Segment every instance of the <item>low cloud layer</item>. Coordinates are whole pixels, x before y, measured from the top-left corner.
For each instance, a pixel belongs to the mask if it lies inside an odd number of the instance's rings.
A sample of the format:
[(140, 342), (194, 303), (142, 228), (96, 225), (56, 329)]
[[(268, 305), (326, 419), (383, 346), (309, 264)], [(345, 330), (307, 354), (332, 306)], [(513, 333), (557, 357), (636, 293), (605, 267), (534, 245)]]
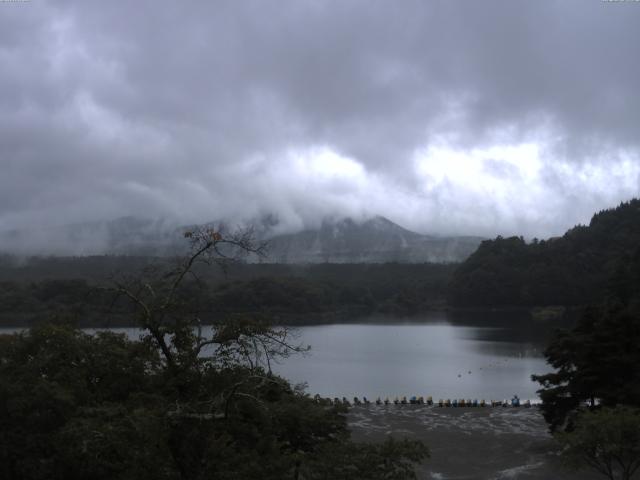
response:
[(435, 1), (256, 1), (179, 2), (162, 1), (118, 2), (3, 2), (0, 11), (0, 230), (114, 218), (125, 215), (171, 218), (183, 223), (221, 218), (248, 218), (275, 212), (290, 230), (314, 225), (327, 215), (384, 215), (406, 227), (425, 233), (455, 234), (551, 236), (588, 219), (593, 212), (638, 195), (640, 188), (640, 65), (640, 3), (588, 1), (491, 2)]

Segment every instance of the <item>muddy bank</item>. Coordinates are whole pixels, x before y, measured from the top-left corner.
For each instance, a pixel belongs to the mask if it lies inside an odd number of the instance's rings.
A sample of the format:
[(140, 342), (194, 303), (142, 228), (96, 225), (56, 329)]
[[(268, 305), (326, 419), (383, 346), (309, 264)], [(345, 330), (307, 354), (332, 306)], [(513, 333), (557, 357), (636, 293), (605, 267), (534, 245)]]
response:
[(423, 405), (397, 405), (382, 406), (371, 405), (350, 408), (349, 423), (355, 440), (375, 441), (384, 439), (388, 434), (398, 438), (406, 437), (423, 440), (430, 448), (431, 456), (418, 470), (418, 478), (426, 480), (481, 480), (485, 479), (570, 480), (588, 480), (600, 478), (587, 470), (579, 472), (571, 472), (563, 468), (558, 459), (556, 444), (550, 435), (540, 412), (535, 408), (442, 408)]

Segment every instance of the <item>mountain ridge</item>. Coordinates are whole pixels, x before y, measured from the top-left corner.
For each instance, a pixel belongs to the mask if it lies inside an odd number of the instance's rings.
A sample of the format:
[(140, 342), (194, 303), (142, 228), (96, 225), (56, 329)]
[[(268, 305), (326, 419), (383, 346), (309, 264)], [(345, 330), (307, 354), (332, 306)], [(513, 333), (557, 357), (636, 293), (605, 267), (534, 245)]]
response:
[[(358, 220), (348, 217), (324, 219), (317, 228), (309, 228), (290, 233), (279, 233), (279, 222), (277, 216), (269, 215), (243, 224), (255, 228), (256, 240), (268, 242), (267, 255), (263, 258), (252, 256), (244, 257), (247, 262), (304, 264), (309, 263), (382, 263), (389, 262), (412, 263), (449, 263), (462, 261), (472, 253), (482, 241), (482, 237), (424, 235), (407, 229), (380, 215)], [(181, 226), (167, 220), (127, 216), (107, 221), (95, 221), (70, 224), (57, 227), (24, 229), (0, 232), (0, 252), (27, 255), (99, 255), (104, 254), (158, 256), (180, 254), (186, 249), (182, 233), (193, 226)], [(224, 222), (210, 222), (203, 225), (224, 225)]]
[(450, 287), (450, 302), (455, 306), (471, 307), (568, 305), (585, 305), (602, 297), (611, 287), (635, 284), (630, 280), (637, 272), (629, 272), (630, 266), (640, 258), (640, 199), (633, 199), (614, 208), (599, 211), (594, 214), (588, 225), (578, 225), (570, 229), (562, 236), (540, 241), (536, 240), (528, 243), (521, 237), (500, 237), (482, 242), (477, 250), (455, 270)]

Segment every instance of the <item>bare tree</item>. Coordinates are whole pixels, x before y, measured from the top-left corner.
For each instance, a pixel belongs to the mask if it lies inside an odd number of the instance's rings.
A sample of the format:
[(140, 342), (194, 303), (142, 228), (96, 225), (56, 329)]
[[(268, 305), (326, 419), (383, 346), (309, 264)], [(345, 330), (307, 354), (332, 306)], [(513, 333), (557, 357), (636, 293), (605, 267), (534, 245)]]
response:
[(295, 338), (290, 329), (283, 327), (275, 327), (252, 319), (231, 317), (223, 321), (219, 321), (208, 327), (204, 327), (197, 311), (189, 305), (191, 299), (184, 296), (187, 284), (203, 286), (197, 272), (201, 266), (216, 266), (225, 270), (240, 256), (249, 254), (264, 255), (266, 243), (255, 243), (252, 229), (241, 229), (228, 233), (224, 225), (193, 228), (183, 234), (190, 247), (188, 255), (178, 259), (174, 266), (165, 271), (154, 266), (139, 275), (114, 280), (112, 290), (120, 297), (125, 297), (131, 302), (139, 325), (146, 333), (145, 338), (155, 344), (160, 351), (168, 369), (177, 371), (213, 362), (232, 363), (244, 363), (252, 369), (263, 367), (271, 374), (272, 359), (308, 350), (294, 343)]

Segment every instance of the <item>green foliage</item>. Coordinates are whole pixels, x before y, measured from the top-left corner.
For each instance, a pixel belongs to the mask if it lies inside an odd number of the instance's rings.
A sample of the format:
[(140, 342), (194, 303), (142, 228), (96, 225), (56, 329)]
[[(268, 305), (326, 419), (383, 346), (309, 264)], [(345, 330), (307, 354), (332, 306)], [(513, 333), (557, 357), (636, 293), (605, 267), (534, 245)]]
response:
[[(98, 454), (93, 447), (109, 448), (108, 435), (119, 435), (123, 427), (117, 423), (130, 408), (133, 412), (137, 403), (144, 401), (146, 411), (150, 411), (161, 385), (158, 375), (159, 359), (156, 351), (138, 342), (130, 342), (122, 336), (106, 332), (91, 336), (65, 326), (48, 325), (34, 328), (31, 332), (0, 337), (0, 447), (2, 478), (77, 478), (60, 472), (70, 451), (82, 451)], [(78, 437), (77, 433), (102, 416), (102, 433), (97, 427), (90, 430), (91, 435)], [(99, 468), (108, 468), (101, 462), (108, 462), (108, 456), (101, 456)], [(126, 441), (119, 447), (129, 454), (142, 452), (126, 451)], [(110, 478), (103, 474), (97, 478)], [(132, 416), (128, 421), (136, 422)]]
[(424, 447), (407, 441), (379, 445), (357, 444), (350, 441), (343, 409), (322, 405), (290, 387), (287, 382), (260, 369), (252, 369), (239, 365), (216, 368), (211, 364), (199, 371), (192, 367), (178, 378), (167, 368), (158, 351), (150, 342), (127, 340), (124, 336), (106, 332), (91, 336), (68, 326), (45, 325), (24, 333), (0, 337), (0, 477), (16, 479), (93, 478), (97, 479), (190, 478), (287, 478), (300, 470), (308, 478), (324, 478), (322, 473), (333, 469), (354, 474), (351, 478), (413, 478), (413, 463), (424, 459)]
[(574, 468), (580, 468), (588, 466), (612, 480), (618, 479), (629, 480), (640, 467), (640, 410), (623, 407), (605, 408), (595, 411), (581, 413), (576, 420), (576, 428), (570, 432), (557, 433), (556, 437), (561, 443), (563, 447), (562, 455), (568, 465)]
[[(91, 335), (63, 323), (41, 325), (21, 334), (0, 335), (0, 477), (14, 480), (57, 479), (240, 479), (325, 478), (322, 474), (340, 466), (342, 478), (375, 478), (413, 479), (413, 464), (425, 458), (426, 451), (420, 442), (390, 442), (380, 445), (357, 444), (350, 441), (343, 407), (319, 403), (270, 372), (270, 360), (305, 349), (291, 344), (287, 329), (236, 316), (203, 330), (195, 307), (189, 300), (199, 289), (199, 281), (188, 282), (196, 262), (219, 261), (219, 243), (251, 250), (246, 236), (226, 236), (210, 228), (200, 232), (189, 232), (193, 253), (167, 272), (151, 270), (145, 274), (115, 282), (111, 288), (99, 290), (124, 297), (129, 312), (145, 332), (137, 342), (107, 331)], [(60, 296), (55, 284), (39, 289), (41, 298), (56, 298)]]
[(614, 274), (609, 284), (607, 296), (599, 305), (587, 308), (575, 327), (570, 331), (560, 331), (544, 353), (548, 361), (557, 371), (553, 373), (533, 376), (534, 381), (540, 382), (543, 388), (539, 392), (543, 402), (543, 412), (552, 429), (573, 428), (573, 416), (587, 404), (609, 406), (620, 404), (640, 407), (640, 347), (640, 284), (637, 280), (640, 273), (640, 249)]
[(543, 404), (542, 408), (546, 419), (553, 429), (571, 425), (571, 415), (587, 403), (593, 404), (597, 401), (603, 405), (613, 406), (619, 403), (640, 406), (640, 348), (640, 315), (619, 307), (609, 307), (592, 308), (587, 311), (573, 330), (560, 332), (545, 352), (548, 361), (557, 371), (553, 373), (533, 376), (534, 381), (540, 382), (543, 388), (539, 391)]
[[(487, 306), (586, 305), (603, 296), (614, 273), (625, 271), (625, 263), (634, 255), (640, 244), (640, 200), (634, 199), (613, 209), (600, 212), (594, 215), (588, 227), (578, 226), (566, 232), (563, 237), (526, 243), (522, 237), (499, 238), (485, 242), (455, 271), (450, 286), (449, 299), (452, 304), (458, 306)], [(624, 280), (617, 286), (632, 285)]]
[[(386, 314), (408, 315), (443, 306), (446, 286), (454, 267), (450, 265), (420, 264), (412, 265), (400, 264), (352, 265), (347, 264), (299, 266), (284, 265), (238, 264), (223, 277), (197, 265), (193, 268), (201, 281), (183, 281), (176, 295), (183, 300), (180, 308), (198, 311), (202, 321), (211, 322), (231, 314), (249, 314), (274, 319), (279, 323), (302, 324), (308, 321), (334, 321), (379, 313)], [(7, 268), (0, 272), (7, 280), (0, 281), (0, 325), (13, 326), (29, 326), (54, 314), (66, 318), (73, 318), (81, 326), (131, 326), (134, 307), (129, 299), (122, 297), (114, 300), (113, 295), (101, 288), (98, 279), (100, 275), (88, 279), (68, 278), (43, 279), (37, 276), (53, 269), (61, 276), (89, 275), (85, 263), (96, 267), (98, 273), (103, 272), (110, 264), (119, 265), (120, 257), (89, 257), (32, 261), (23, 267)], [(36, 281), (19, 281), (22, 275), (40, 279)], [(132, 265), (137, 265), (141, 260), (133, 258)], [(157, 277), (151, 269), (150, 280)]]
[(349, 442), (342, 444), (329, 444), (323, 445), (319, 457), (304, 468), (303, 473), (305, 479), (314, 480), (407, 480), (417, 478), (414, 469), (414, 464), (422, 461), (429, 456), (428, 450), (422, 442), (407, 440), (397, 441), (390, 437), (384, 443), (376, 444), (360, 444)]

